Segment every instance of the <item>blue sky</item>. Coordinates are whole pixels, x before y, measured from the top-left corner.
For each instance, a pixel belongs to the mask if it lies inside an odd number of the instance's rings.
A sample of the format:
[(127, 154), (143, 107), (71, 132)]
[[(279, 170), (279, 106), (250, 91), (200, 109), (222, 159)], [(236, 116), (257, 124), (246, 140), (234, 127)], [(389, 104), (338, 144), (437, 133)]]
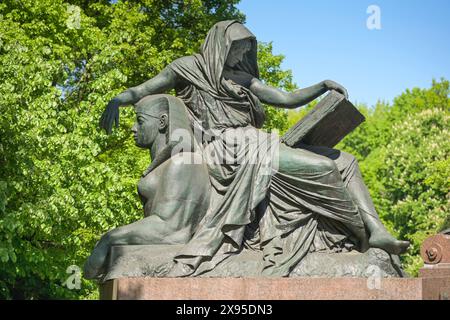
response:
[[(356, 0), (242, 0), (238, 8), (246, 14), (246, 25), (256, 36), (259, 41), (266, 42), (273, 41), (274, 53), (285, 55), (283, 68), (292, 70), (295, 82), (302, 88), (326, 79), (336, 80), (348, 89), (351, 101), (373, 105), (380, 99), (389, 102), (407, 88), (418, 87), (429, 87), (433, 78), (438, 79), (442, 77), (450, 79), (450, 0), (380, 0), (376, 1)], [(369, 16), (367, 10), (370, 5), (376, 5), (380, 8), (381, 30), (369, 30), (365, 24)]]

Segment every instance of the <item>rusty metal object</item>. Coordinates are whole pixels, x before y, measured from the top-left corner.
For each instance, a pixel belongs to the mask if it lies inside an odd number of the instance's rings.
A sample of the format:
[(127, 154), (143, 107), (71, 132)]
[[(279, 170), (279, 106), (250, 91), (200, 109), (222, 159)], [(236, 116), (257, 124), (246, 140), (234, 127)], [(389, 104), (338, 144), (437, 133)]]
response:
[(450, 237), (447, 233), (443, 233), (427, 238), (422, 245), (421, 250), (421, 254), (422, 258), (426, 264), (450, 263)]

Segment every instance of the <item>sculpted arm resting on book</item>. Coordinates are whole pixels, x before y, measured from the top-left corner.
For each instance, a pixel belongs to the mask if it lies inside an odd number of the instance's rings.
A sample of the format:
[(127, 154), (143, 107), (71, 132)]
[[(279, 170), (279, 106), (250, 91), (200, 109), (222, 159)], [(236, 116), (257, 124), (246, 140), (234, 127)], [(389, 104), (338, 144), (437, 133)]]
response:
[(285, 92), (277, 88), (272, 87), (265, 84), (257, 78), (253, 78), (250, 85), (250, 90), (264, 103), (282, 108), (296, 108), (307, 104), (314, 100), (329, 90), (335, 90), (342, 94), (347, 98), (348, 96), (346, 89), (342, 85), (330, 80), (326, 80), (312, 86), (294, 91), (295, 92)]
[[(262, 102), (281, 108), (296, 108), (307, 104), (326, 92), (330, 90), (335, 90), (348, 97), (346, 89), (338, 83), (330, 80), (326, 80), (312, 86), (292, 92), (285, 92), (277, 88), (269, 86), (256, 78), (251, 79), (251, 81), (242, 81), (239, 76), (235, 80), (248, 87)], [(100, 119), (100, 127), (104, 129), (110, 134), (114, 123), (118, 128), (119, 120), (119, 107), (136, 103), (145, 96), (155, 94), (163, 93), (175, 88), (179, 81), (178, 77), (175, 72), (169, 68), (165, 68), (155, 77), (137, 86), (128, 89), (112, 99), (108, 104)]]

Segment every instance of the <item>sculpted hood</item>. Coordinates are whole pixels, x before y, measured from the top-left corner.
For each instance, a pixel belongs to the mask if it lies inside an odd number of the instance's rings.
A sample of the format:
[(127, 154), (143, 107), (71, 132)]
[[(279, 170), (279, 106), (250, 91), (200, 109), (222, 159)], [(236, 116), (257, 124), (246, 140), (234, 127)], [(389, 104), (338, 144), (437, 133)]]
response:
[(210, 29), (204, 42), (202, 45), (200, 53), (205, 62), (208, 78), (214, 81), (214, 86), (218, 88), (220, 85), (222, 74), (229, 51), (233, 42), (236, 41), (247, 39), (251, 42), (251, 48), (245, 55), (242, 62), (235, 66), (235, 69), (244, 71), (252, 75), (257, 78), (259, 78), (259, 72), (257, 64), (257, 44), (256, 37), (243, 25), (237, 21), (232, 20), (228, 21), (222, 21), (217, 23)]
[(233, 42), (241, 40), (248, 39), (251, 44), (250, 50), (246, 52), (241, 61), (233, 69), (241, 70), (259, 79), (259, 73), (257, 63), (257, 42), (255, 37), (247, 28), (236, 20), (218, 22), (210, 29), (202, 46), (199, 54), (179, 58), (170, 64), (170, 68), (181, 78), (185, 80), (188, 85), (181, 89), (177, 94), (186, 104), (204, 128), (215, 127), (232, 127), (245, 126), (249, 123), (258, 128), (262, 127), (265, 117), (264, 110), (259, 100), (250, 90), (224, 78), (223, 73), (224, 67)]

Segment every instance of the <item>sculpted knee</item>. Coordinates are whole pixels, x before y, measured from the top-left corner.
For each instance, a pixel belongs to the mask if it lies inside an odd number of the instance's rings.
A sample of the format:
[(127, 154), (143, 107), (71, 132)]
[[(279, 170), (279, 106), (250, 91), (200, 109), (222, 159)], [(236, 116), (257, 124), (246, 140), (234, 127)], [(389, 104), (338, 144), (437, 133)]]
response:
[(319, 160), (318, 160), (316, 164), (320, 171), (333, 171), (337, 170), (337, 168), (336, 163), (332, 160), (328, 158), (324, 157), (323, 157)]
[(340, 156), (344, 158), (345, 159), (347, 163), (357, 162), (356, 158), (352, 154), (342, 151), (340, 151)]

